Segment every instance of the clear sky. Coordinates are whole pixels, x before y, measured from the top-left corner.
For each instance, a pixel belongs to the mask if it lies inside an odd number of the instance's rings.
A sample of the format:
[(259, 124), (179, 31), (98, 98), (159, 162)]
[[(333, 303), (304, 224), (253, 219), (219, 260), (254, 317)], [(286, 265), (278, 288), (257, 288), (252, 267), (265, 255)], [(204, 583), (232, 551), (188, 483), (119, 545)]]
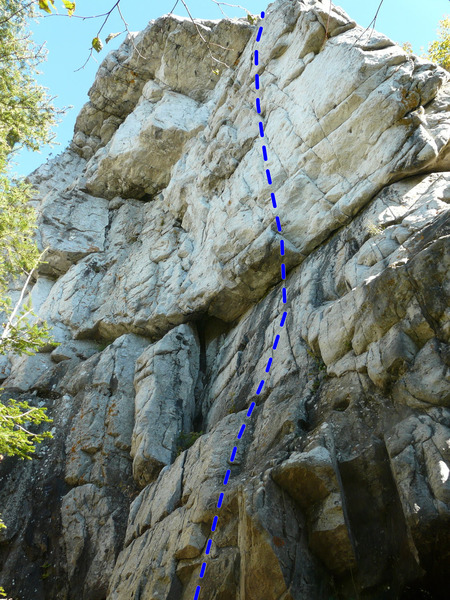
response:
[[(89, 53), (90, 41), (95, 37), (103, 19), (91, 19), (69, 18), (65, 16), (42, 17), (37, 23), (31, 23), (35, 41), (40, 44), (45, 42), (48, 50), (48, 60), (40, 66), (39, 82), (48, 88), (50, 96), (56, 96), (55, 105), (61, 108), (71, 106), (56, 129), (58, 146), (43, 148), (40, 153), (23, 152), (16, 157), (15, 173), (26, 175), (43, 163), (49, 155), (56, 154), (64, 149), (72, 137), (75, 120), (82, 106), (88, 99), (87, 93), (95, 77), (96, 70), (108, 51), (119, 46), (124, 36), (112, 40), (96, 58), (97, 62), (91, 59), (84, 69), (76, 71), (85, 61)], [(421, 46), (426, 49), (429, 42), (435, 39), (439, 20), (450, 11), (449, 0), (384, 0), (377, 19), (376, 29), (397, 42), (411, 41), (415, 53), (420, 53)], [(148, 0), (121, 0), (121, 9), (131, 31), (138, 31), (144, 28), (149, 21), (170, 12), (176, 0), (162, 0), (155, 2)], [(362, 26), (368, 26), (376, 13), (380, 0), (340, 0), (333, 3), (340, 6)], [(211, 0), (185, 0), (192, 15), (197, 18), (217, 19), (222, 17), (219, 7)], [(114, 5), (114, 0), (76, 0), (76, 14), (80, 16), (104, 13)], [(124, 28), (119, 16), (115, 13), (105, 27), (101, 35), (103, 39), (111, 32), (121, 32)], [(241, 0), (246, 8), (254, 14), (266, 9), (267, 4), (258, 0)], [(244, 11), (222, 6), (228, 16), (245, 16)], [(187, 14), (180, 0), (174, 12), (183, 16)], [(57, 7), (62, 6), (61, 0), (55, 0)]]

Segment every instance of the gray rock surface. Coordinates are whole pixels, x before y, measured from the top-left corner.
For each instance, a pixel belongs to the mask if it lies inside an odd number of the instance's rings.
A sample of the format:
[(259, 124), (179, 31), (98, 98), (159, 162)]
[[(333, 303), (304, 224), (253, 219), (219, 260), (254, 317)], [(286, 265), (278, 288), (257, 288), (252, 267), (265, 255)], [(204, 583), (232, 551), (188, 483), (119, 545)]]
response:
[[(39, 220), (38, 240), (49, 256), (31, 292), (39, 317), (51, 323), (58, 346), (45, 348), (34, 357), (10, 357), (0, 367), (8, 394), (48, 406), (55, 438), (39, 447), (36, 460), (23, 464), (5, 458), (0, 467), (0, 510), (8, 528), (0, 533), (0, 582), (15, 598), (57, 600), (193, 600), (209, 536), (212, 540), (201, 596), (209, 600), (444, 599), (450, 562), (450, 385), (449, 320), (450, 80), (446, 71), (401, 49), (384, 35), (359, 28), (340, 8), (318, 0), (279, 0), (268, 8), (264, 24), (264, 44), (256, 45), (257, 26), (246, 21), (200, 21), (198, 25), (225, 64), (213, 75), (207, 48), (189, 19), (163, 16), (106, 57), (80, 114), (69, 150), (31, 174)], [(261, 117), (255, 112), (255, 73), (261, 79)], [(285, 242), (286, 282), (280, 279), (280, 238)], [(264, 140), (259, 139), (259, 118), (264, 122)], [(270, 161), (263, 160), (261, 144), (266, 144)], [(250, 419), (246, 414), (250, 402), (257, 403)], [(236, 436), (243, 422), (247, 427), (240, 441)], [(259, 65), (254, 66), (254, 48), (259, 47)], [(282, 233), (275, 226), (274, 215), (280, 215)], [(275, 194), (278, 207), (272, 210), (270, 192)]]
[(182, 433), (187, 434), (193, 430), (195, 411), (195, 398), (194, 394), (199, 370), (199, 344), (195, 331), (189, 325), (182, 325), (172, 330), (158, 342), (148, 347), (137, 360), (134, 384), (136, 392), (135, 401), (135, 423), (132, 437), (131, 454), (133, 461), (133, 475), (140, 485), (149, 484), (157, 475), (162, 467), (171, 463), (177, 451), (177, 443)]

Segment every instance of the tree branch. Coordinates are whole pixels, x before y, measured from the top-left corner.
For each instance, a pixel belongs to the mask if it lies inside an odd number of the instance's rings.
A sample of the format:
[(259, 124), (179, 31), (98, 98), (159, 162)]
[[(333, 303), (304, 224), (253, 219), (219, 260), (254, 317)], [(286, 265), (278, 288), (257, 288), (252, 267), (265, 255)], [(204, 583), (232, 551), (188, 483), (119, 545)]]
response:
[(360, 40), (372, 25), (372, 30), (369, 37), (369, 40), (374, 30), (379, 12), (384, 1), (385, 0), (381, 0), (378, 7), (374, 17), (367, 27), (366, 28), (357, 39), (351, 47), (352, 48), (354, 47), (356, 43)]
[(0, 26), (6, 23), (12, 19), (17, 15), (25, 11), (34, 4), (36, 4), (38, 0), (32, 0), (32, 1), (25, 5), (20, 7), (19, 9), (7, 17), (1, 20), (0, 21)]
[(41, 254), (37, 260), (35, 265), (28, 275), (26, 280), (23, 286), (18, 300), (10, 316), (9, 317), (1, 336), (0, 337), (0, 343), (4, 341), (9, 335), (11, 331), (15, 326), (13, 321), (23, 301), (25, 294), (27, 288), (30, 282), (31, 278), (37, 267), (40, 263), (48, 248), (46, 248)]
[[(226, 63), (214, 57), (211, 50), (210, 43), (206, 40), (202, 34), (198, 25), (193, 18), (185, 1), (181, 0), (181, 1), (187, 12), (192, 22), (196, 28), (199, 36), (202, 40), (207, 46), (208, 50), (211, 60), (218, 63), (223, 65), (227, 68), (231, 68)], [(222, 49), (226, 50), (228, 49), (218, 44), (213, 43), (212, 45), (214, 45)]]

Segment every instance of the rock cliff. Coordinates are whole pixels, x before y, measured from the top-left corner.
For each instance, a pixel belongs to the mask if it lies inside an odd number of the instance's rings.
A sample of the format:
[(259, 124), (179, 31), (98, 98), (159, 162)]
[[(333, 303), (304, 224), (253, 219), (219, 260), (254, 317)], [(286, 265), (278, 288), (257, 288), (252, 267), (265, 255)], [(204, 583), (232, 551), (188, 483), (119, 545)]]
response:
[[(175, 16), (162, 16), (105, 58), (79, 116), (70, 148), (29, 176), (37, 190), (38, 242), (49, 253), (30, 292), (39, 317), (50, 322), (57, 345), (25, 358), (12, 357), (1, 366), (7, 394), (48, 406), (55, 438), (40, 446), (34, 461), (2, 460), (0, 506), (7, 527), (0, 542), (0, 582), (14, 599), (29, 600), (192, 600), (201, 582), (201, 600), (294, 600), (447, 598), (450, 563), (450, 381), (449, 320), (450, 81), (446, 71), (404, 51), (384, 35), (359, 27), (340, 8), (318, 0), (279, 0), (265, 12), (263, 37), (256, 41), (260, 25), (241, 20), (191, 22)], [(280, 240), (284, 246), (285, 281), (280, 272)]]

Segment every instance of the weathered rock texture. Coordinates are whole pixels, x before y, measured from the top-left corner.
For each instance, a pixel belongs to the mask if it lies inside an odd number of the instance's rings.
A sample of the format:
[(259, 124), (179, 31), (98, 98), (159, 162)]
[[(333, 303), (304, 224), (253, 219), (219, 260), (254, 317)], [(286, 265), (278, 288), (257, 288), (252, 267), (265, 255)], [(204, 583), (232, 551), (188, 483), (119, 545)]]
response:
[[(339, 8), (317, 0), (280, 0), (267, 9), (257, 68), (253, 62), (257, 27), (245, 21), (199, 22), (200, 30), (224, 65), (219, 76), (213, 74), (208, 49), (189, 20), (171, 16), (160, 18), (105, 59), (77, 122), (71, 148), (30, 176), (38, 191), (39, 243), (50, 249), (33, 291), (40, 317), (48, 320), (60, 345), (2, 367), (8, 393), (47, 405), (53, 418), (54, 439), (42, 445), (32, 463), (2, 462), (0, 504), (8, 529), (1, 534), (1, 582), (14, 598), (25, 600), (192, 600), (214, 514), (220, 514), (201, 591), (204, 600), (290, 600), (447, 598), (450, 563), (450, 321), (449, 316), (450, 84), (447, 72), (404, 51), (385, 36), (361, 29)], [(254, 80), (259, 72), (268, 164), (262, 158)], [(285, 239), (288, 303), (281, 302), (279, 237)], [(265, 171), (269, 163), (279, 208), (272, 209)], [(248, 423), (233, 462), (228, 461), (241, 423)], [(220, 491), (226, 489), (222, 509), (215, 508)], [(267, 381), (260, 396), (254, 394), (262, 376)], [(245, 415), (250, 401), (257, 405), (250, 420)], [(279, 214), (283, 233), (278, 233), (273, 215)], [(223, 488), (225, 469), (231, 468), (230, 482)], [(281, 329), (279, 320), (285, 308), (289, 316)]]

